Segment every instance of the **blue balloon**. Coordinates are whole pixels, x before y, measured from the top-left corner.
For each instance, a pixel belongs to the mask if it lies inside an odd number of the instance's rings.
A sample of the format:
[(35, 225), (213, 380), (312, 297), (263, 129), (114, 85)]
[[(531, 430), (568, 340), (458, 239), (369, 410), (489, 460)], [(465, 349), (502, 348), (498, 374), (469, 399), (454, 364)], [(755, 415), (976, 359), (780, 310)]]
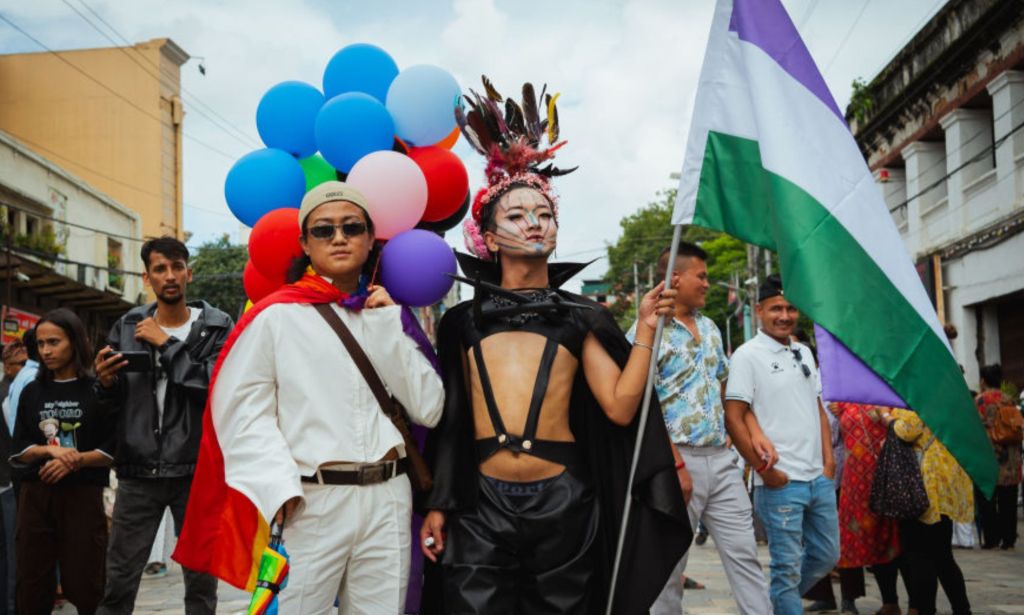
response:
[(308, 157), (317, 151), (314, 134), (314, 125), (317, 114), (325, 101), (324, 95), (312, 85), (297, 81), (287, 81), (271, 87), (261, 99), (256, 112), (257, 129), (262, 140), (266, 146), (283, 150), (299, 158)]
[(436, 144), (450, 134), (456, 124), (454, 111), (461, 93), (459, 84), (446, 70), (431, 65), (419, 65), (404, 69), (392, 83), (387, 96), (386, 106), (394, 119), (398, 136), (411, 145), (424, 146)]
[(253, 227), (260, 218), (269, 211), (284, 207), (299, 207), (305, 192), (305, 176), (297, 159), (283, 150), (268, 148), (254, 151), (240, 158), (228, 172), (224, 188), (225, 198), (232, 213), (245, 225)]
[(336, 53), (328, 63), (323, 76), (323, 90), (328, 99), (338, 95), (350, 92), (362, 92), (374, 97), (383, 104), (386, 99), (388, 89), (393, 80), (399, 73), (398, 66), (388, 53), (374, 45), (360, 43), (347, 46)]
[(375, 151), (392, 150), (395, 133), (394, 123), (386, 108), (376, 99), (364, 93), (351, 92), (331, 98), (321, 109), (315, 123), (316, 144), (321, 154), (334, 168), (347, 174), (360, 158)]

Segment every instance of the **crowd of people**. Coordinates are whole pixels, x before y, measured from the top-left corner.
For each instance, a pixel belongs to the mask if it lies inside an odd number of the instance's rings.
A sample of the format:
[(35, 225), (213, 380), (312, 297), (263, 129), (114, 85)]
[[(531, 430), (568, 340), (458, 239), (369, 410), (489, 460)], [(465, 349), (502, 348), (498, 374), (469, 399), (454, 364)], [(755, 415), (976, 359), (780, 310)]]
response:
[[(880, 615), (933, 615), (940, 584), (956, 615), (971, 613), (965, 583), (952, 549), (954, 524), (974, 522), (977, 502), (985, 548), (1014, 549), (1021, 466), (1021, 411), (1004, 392), (999, 366), (985, 366), (977, 406), (1001, 469), (994, 497), (976, 494), (966, 473), (914, 411), (824, 399), (814, 349), (797, 339), (800, 314), (778, 276), (769, 276), (757, 291), (757, 334), (727, 357), (718, 328), (702, 311), (709, 286), (707, 253), (686, 241), (658, 261), (663, 282), (639, 298), (636, 322), (625, 335), (605, 308), (559, 287), (581, 267), (548, 262), (557, 242), (557, 200), (550, 187), (552, 152), (538, 152), (506, 138), (510, 151), (489, 150), (489, 185), (477, 195), (465, 230), (472, 255), (459, 256), (473, 299), (447, 309), (432, 347), (410, 312), (374, 283), (375, 229), (364, 195), (344, 182), (329, 181), (309, 191), (296, 213), (303, 255), (294, 261), (286, 286), (247, 311), (238, 323), (209, 303), (188, 300), (189, 252), (170, 236), (146, 241), (140, 254), (155, 300), (121, 315), (104, 341), (90, 340), (78, 315), (64, 308), (47, 312), (22, 339), (5, 346), (0, 511), (3, 517), (0, 610), (35, 615), (51, 612), (58, 591), (82, 613), (132, 613), (142, 576), (167, 555), (158, 533), (168, 510), (178, 544), (175, 558), (184, 566), (184, 610), (191, 615), (217, 611), (217, 576), (233, 583), (274, 589), (281, 613), (575, 613), (678, 614), (685, 604), (687, 550), (698, 525), (711, 534), (740, 612), (789, 615), (829, 609), (855, 614), (870, 570), (884, 600)], [(917, 479), (928, 501), (910, 516), (882, 515), (872, 497), (886, 449), (907, 454), (902, 477)], [(256, 583), (252, 548), (271, 534), (283, 540), (291, 559), (287, 586)], [(636, 424), (655, 347), (660, 347), (651, 419), (641, 432)], [(766, 573), (758, 561), (755, 525), (763, 527), (771, 560)], [(104, 503), (113, 468), (117, 483), (109, 518)], [(836, 568), (841, 582), (838, 606), (829, 579)], [(896, 588), (901, 576), (910, 602), (901, 606)], [(631, 485), (628, 523), (622, 506)]]

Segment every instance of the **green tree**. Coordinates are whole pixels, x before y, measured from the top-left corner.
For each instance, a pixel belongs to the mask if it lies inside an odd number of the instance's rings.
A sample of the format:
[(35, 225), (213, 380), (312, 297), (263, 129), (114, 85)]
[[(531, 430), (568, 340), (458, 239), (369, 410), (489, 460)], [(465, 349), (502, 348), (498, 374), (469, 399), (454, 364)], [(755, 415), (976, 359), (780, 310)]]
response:
[[(656, 200), (621, 220), (622, 235), (615, 244), (608, 246), (609, 268), (604, 279), (612, 285), (612, 294), (618, 299), (610, 308), (621, 326), (628, 327), (635, 317), (633, 294), (634, 287), (633, 264), (637, 262), (640, 273), (641, 292), (647, 291), (648, 267), (656, 269), (658, 258), (663, 250), (670, 246), (672, 237), (671, 214), (676, 196), (676, 189), (661, 191)], [(726, 307), (728, 290), (716, 282), (730, 282), (733, 272), (744, 270), (746, 263), (746, 248), (742, 242), (723, 233), (695, 226), (687, 226), (683, 232), (683, 240), (698, 244), (708, 252), (709, 279), (711, 283), (704, 312), (724, 330), (726, 317), (735, 307)]]
[(242, 280), (242, 273), (248, 258), (247, 246), (231, 244), (228, 234), (224, 234), (219, 239), (201, 244), (192, 257), (193, 281), (189, 286), (188, 293), (190, 299), (201, 299), (224, 311), (234, 318), (238, 316), (247, 299), (245, 293)]

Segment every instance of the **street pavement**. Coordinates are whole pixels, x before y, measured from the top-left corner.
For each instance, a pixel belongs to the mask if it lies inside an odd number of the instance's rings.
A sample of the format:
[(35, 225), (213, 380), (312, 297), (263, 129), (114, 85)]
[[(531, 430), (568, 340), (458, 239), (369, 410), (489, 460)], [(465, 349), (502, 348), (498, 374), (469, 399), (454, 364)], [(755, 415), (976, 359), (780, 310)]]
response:
[[(965, 577), (968, 595), (974, 615), (1024, 615), (1024, 540), (1015, 551), (969, 549), (954, 549), (954, 555)], [(688, 576), (706, 585), (706, 590), (688, 590), (684, 597), (684, 612), (690, 615), (730, 615), (739, 613), (732, 596), (713, 541), (710, 537), (705, 545), (691, 547), (687, 571)], [(863, 615), (873, 615), (881, 606), (880, 594), (872, 576), (866, 572), (866, 596), (855, 601), (858, 611)], [(937, 603), (939, 613), (952, 613), (949, 604), (940, 588)], [(769, 557), (766, 546), (759, 546), (759, 558), (767, 574)], [(901, 607), (905, 612), (907, 604), (906, 595), (901, 581), (898, 585)], [(837, 601), (841, 596), (837, 581), (832, 585)], [(1024, 538), (1024, 523), (1018, 521), (1018, 533)]]
[[(955, 556), (963, 571), (973, 612), (977, 615), (1024, 615), (1024, 540), (1016, 551), (983, 551), (979, 549), (954, 549)], [(707, 585), (707, 589), (688, 591), (684, 599), (684, 612), (690, 615), (731, 615), (739, 612), (734, 602), (713, 541), (710, 537), (705, 546), (691, 546), (687, 575)], [(134, 613), (141, 615), (167, 615), (185, 613), (182, 606), (183, 590), (181, 568), (172, 563), (167, 577), (143, 580)], [(218, 612), (228, 614), (245, 613), (248, 603), (248, 594), (222, 583), (220, 587)], [(873, 615), (881, 605), (879, 593), (872, 577), (868, 573), (866, 581), (868, 595), (856, 601), (860, 614)], [(940, 589), (938, 605), (940, 613), (950, 613), (949, 605)], [(767, 547), (760, 546), (759, 553), (762, 564), (767, 572), (768, 555)], [(63, 615), (72, 615), (77, 611), (69, 605), (53, 612)], [(902, 584), (899, 588), (902, 608), (906, 609), (906, 598)], [(1018, 523), (1019, 532), (1024, 538), (1024, 523)], [(839, 588), (837, 583), (834, 588), (838, 600)]]

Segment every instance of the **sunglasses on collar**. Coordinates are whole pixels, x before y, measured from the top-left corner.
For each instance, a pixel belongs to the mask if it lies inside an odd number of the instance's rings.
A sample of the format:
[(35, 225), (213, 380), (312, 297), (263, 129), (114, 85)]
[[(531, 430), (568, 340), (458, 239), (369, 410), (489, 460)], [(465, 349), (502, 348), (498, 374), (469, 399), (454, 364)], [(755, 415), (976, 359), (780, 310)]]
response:
[(803, 375), (808, 379), (811, 375), (811, 371), (809, 367), (804, 363), (803, 363), (801, 351), (797, 348), (791, 346), (790, 349), (795, 358), (799, 364), (802, 370)]
[(360, 236), (367, 232), (367, 224), (363, 222), (346, 222), (338, 225), (328, 224), (317, 224), (309, 228), (308, 232), (314, 238), (321, 240), (330, 240), (335, 237), (336, 231), (340, 230), (343, 235), (347, 238), (351, 238)]

